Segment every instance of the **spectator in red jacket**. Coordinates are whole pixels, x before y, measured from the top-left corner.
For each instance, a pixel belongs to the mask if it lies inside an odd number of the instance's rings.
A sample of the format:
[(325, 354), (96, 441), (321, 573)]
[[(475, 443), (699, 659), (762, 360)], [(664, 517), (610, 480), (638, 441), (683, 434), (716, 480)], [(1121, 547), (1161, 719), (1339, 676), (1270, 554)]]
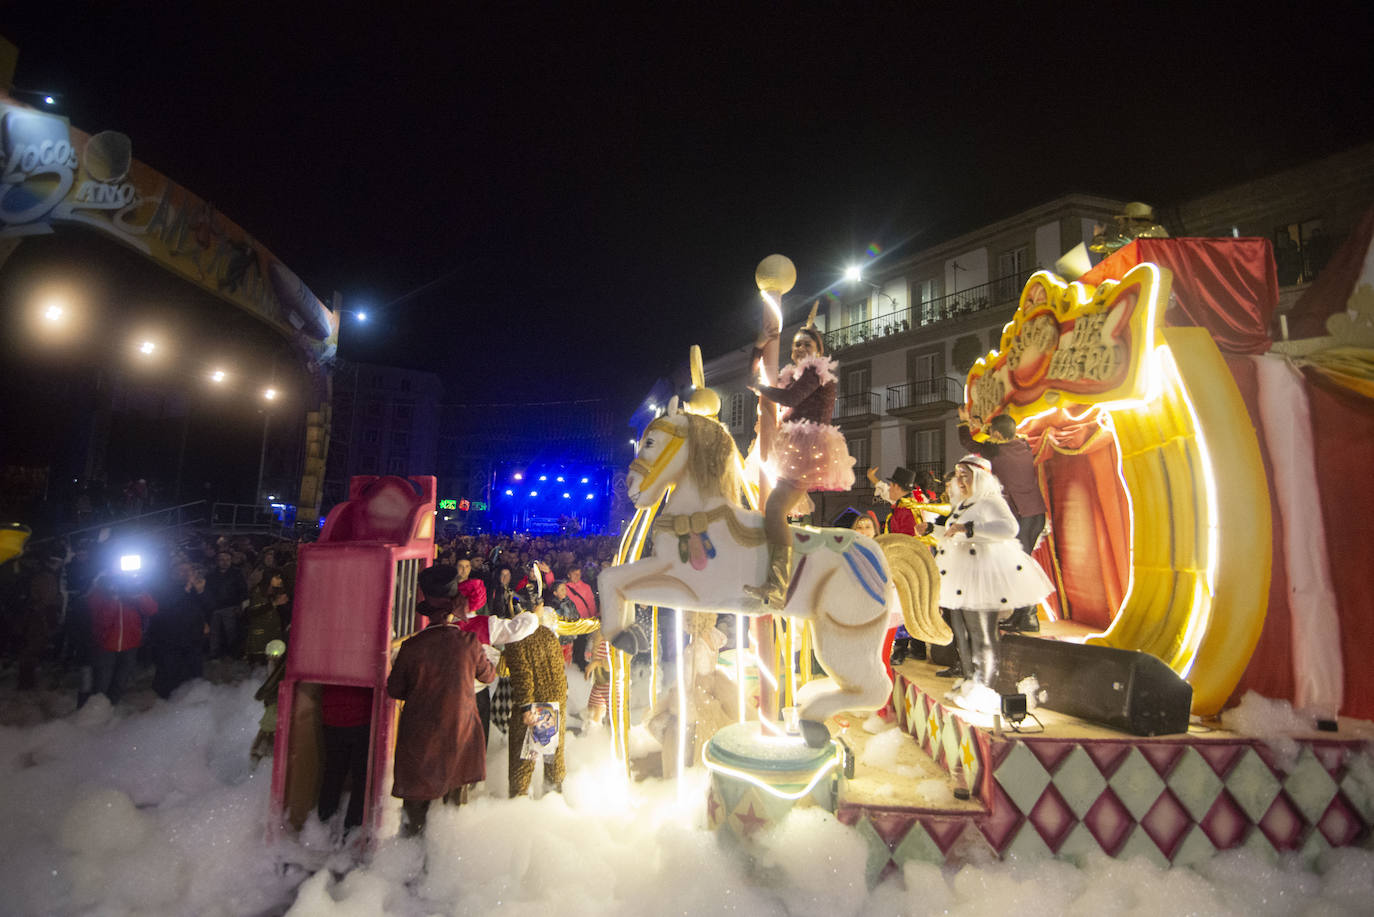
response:
[(117, 575), (108, 575), (100, 578), (89, 597), (95, 652), (93, 692), (106, 694), (112, 705), (118, 703), (135, 668), (137, 652), (143, 641), (144, 619), (157, 612), (157, 604), (144, 587), (131, 578)]

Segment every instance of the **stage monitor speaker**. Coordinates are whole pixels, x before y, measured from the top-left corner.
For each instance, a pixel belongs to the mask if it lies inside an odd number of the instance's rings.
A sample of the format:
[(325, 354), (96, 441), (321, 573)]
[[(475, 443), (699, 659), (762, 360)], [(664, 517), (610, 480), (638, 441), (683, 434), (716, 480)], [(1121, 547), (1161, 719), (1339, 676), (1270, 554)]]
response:
[(1155, 656), (1141, 652), (1010, 634), (1001, 637), (998, 655), (998, 670), (994, 688), (1003, 694), (1017, 693), (1016, 682), (1033, 675), (1046, 695), (1040, 706), (1135, 735), (1148, 736), (1187, 732), (1192, 694), (1192, 687)]

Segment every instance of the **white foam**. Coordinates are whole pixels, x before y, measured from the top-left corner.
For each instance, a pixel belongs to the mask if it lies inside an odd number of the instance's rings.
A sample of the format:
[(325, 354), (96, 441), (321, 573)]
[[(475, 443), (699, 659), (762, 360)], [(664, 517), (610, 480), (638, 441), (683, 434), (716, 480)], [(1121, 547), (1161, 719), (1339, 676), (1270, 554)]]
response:
[(1275, 752), (1277, 766), (1288, 772), (1297, 762), (1301, 748), (1293, 737), (1312, 733), (1316, 726), (1315, 716), (1294, 710), (1290, 702), (1263, 697), (1253, 691), (1247, 691), (1237, 707), (1224, 711), (1222, 715), (1222, 724), (1228, 730), (1259, 739)]
[(912, 741), (911, 737), (899, 729), (891, 729), (870, 738), (858, 757), (859, 763), (905, 778), (916, 778), (923, 772), (917, 767), (898, 763), (899, 755), (903, 749), (908, 749)]
[[(753, 861), (705, 828), (706, 774), (694, 766), (681, 784), (660, 780), (630, 783), (609, 750), (609, 730), (567, 740), (569, 771), (562, 795), (506, 800), (506, 744), (496, 733), (488, 758), (489, 778), (470, 805), (457, 809), (435, 807), (423, 839), (383, 838), (366, 864), (352, 850), (333, 848), (328, 827), (312, 819), (300, 836), (267, 841), (270, 761), (253, 769), (247, 754), (262, 708), (251, 699), (256, 682), (214, 687), (202, 681), (140, 711), (94, 699), (76, 714), (38, 724), (0, 728), (0, 825), (0, 911), (21, 914), (226, 914), (361, 915), (390, 914), (613, 915), (730, 913), (755, 915), (946, 914), (1031, 917), (1054, 914), (1366, 914), (1374, 897), (1374, 853), (1360, 848), (1328, 851), (1309, 869), (1290, 856), (1275, 863), (1248, 851), (1231, 851), (1191, 868), (1162, 869), (1144, 860), (1124, 862), (1093, 855), (1078, 866), (1065, 862), (992, 862), (971, 845), (977, 864), (960, 868), (910, 862), (870, 891), (865, 880), (869, 853), (862, 836), (820, 809), (795, 810), (780, 826), (759, 835)], [(868, 740), (864, 763), (894, 768), (903, 734), (891, 729)], [(1348, 792), (1374, 791), (1369, 765), (1352, 762)], [(398, 802), (388, 800), (385, 823), (395, 830)]]

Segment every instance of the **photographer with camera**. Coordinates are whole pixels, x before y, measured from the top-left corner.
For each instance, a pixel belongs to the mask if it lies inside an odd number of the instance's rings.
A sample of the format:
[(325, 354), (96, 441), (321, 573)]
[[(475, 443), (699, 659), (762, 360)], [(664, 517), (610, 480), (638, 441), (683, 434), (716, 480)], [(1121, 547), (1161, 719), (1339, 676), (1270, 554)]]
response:
[(93, 693), (105, 693), (112, 706), (118, 703), (135, 669), (138, 649), (143, 645), (144, 619), (157, 612), (158, 605), (136, 574), (119, 570), (109, 570), (98, 578), (88, 600), (95, 648)]

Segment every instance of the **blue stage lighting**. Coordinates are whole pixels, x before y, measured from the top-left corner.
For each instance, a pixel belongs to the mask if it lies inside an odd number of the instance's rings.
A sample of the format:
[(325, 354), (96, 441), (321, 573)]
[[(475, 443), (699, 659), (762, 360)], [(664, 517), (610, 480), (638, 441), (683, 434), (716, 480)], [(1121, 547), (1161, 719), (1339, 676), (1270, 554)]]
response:
[(534, 490), (533, 490), (529, 492), (529, 496), (532, 497), (536, 497), (538, 496), (538, 492)]
[(582, 479), (581, 477), (580, 483), (585, 484), (589, 482), (589, 480), (587, 477), (583, 477)]
[(540, 475), (538, 480), (542, 482), (547, 481), (547, 476), (545, 475)]
[(523, 475), (519, 472), (515, 472), (513, 475), (514, 480), (518, 481), (523, 479)]
[(562, 493), (562, 498), (566, 499), (570, 498), (570, 494), (567, 492)]
[(556, 477), (556, 481), (562, 483), (560, 482), (564, 482), (564, 476), (560, 475)]
[(507, 489), (504, 491), (505, 495), (512, 496), (513, 494), (513, 490), (511, 489)]
[(594, 499), (594, 495), (592, 493), (588, 493), (585, 498), (586, 500), (590, 500)]

